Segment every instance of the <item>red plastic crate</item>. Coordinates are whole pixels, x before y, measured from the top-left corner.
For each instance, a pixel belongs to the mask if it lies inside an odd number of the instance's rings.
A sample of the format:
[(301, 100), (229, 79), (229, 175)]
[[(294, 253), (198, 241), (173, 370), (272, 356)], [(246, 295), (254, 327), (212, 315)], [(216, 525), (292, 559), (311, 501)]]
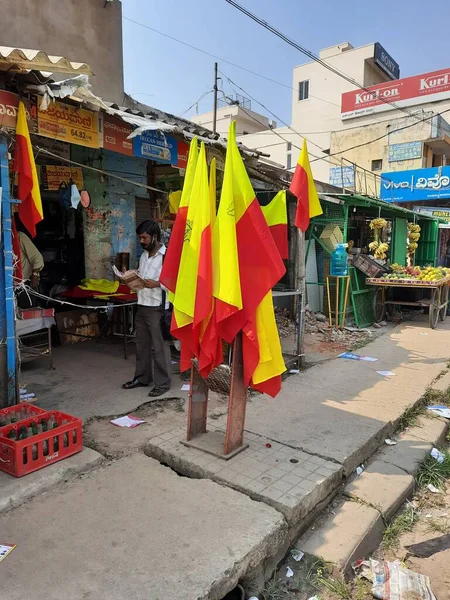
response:
[[(16, 477), (20, 477), (68, 457), (82, 450), (82, 420), (58, 411), (44, 411), (38, 415), (21, 421), (17, 423), (0, 428), (0, 470)], [(18, 431), (22, 427), (30, 427), (34, 422), (37, 426), (43, 418), (47, 420), (52, 419), (58, 423), (58, 427), (22, 440), (15, 440), (7, 437), (11, 430)], [(63, 421), (67, 421), (63, 426)]]
[(37, 407), (27, 402), (23, 402), (18, 404), (4, 409), (0, 409), (0, 424), (5, 421), (9, 420), (11, 418), (15, 418), (19, 421), (25, 418), (29, 418), (36, 415), (36, 416), (48, 411)]
[(49, 317), (54, 317), (54, 309), (50, 308), (45, 309), (43, 308), (32, 308), (26, 309), (19, 310), (19, 318), (25, 320), (36, 318)]

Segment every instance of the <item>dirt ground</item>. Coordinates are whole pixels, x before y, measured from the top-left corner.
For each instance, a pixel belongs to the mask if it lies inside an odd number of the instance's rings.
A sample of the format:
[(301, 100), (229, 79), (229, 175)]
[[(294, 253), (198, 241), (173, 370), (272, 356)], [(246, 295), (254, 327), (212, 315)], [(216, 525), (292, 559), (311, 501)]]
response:
[(411, 510), (418, 511), (417, 521), (411, 531), (407, 531), (398, 538), (398, 545), (395, 549), (386, 550), (380, 547), (377, 552), (375, 558), (392, 561), (397, 559), (404, 563), (408, 569), (420, 573), (429, 577), (432, 591), (438, 600), (450, 600), (450, 549), (440, 551), (427, 558), (420, 558), (413, 555), (406, 547), (424, 542), (450, 534), (450, 486), (444, 491), (438, 494), (431, 493), (427, 490), (419, 492), (413, 500)]

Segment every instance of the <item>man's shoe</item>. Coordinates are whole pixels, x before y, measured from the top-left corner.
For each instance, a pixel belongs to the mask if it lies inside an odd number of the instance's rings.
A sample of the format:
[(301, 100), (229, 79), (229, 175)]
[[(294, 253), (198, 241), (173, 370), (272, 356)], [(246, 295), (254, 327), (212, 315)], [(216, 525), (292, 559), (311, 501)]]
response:
[(138, 378), (136, 378), (131, 381), (125, 383), (122, 387), (124, 389), (132, 389), (140, 387), (147, 387), (147, 384), (143, 384)]

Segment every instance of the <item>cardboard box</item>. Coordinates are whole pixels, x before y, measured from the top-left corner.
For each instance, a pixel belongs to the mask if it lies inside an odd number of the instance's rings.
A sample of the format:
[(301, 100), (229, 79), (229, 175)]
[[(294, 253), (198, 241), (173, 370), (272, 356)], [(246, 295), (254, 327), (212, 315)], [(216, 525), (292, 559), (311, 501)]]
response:
[(337, 224), (329, 223), (325, 227), (319, 239), (328, 251), (331, 253), (335, 250), (338, 244), (343, 242), (343, 236), (342, 232)]

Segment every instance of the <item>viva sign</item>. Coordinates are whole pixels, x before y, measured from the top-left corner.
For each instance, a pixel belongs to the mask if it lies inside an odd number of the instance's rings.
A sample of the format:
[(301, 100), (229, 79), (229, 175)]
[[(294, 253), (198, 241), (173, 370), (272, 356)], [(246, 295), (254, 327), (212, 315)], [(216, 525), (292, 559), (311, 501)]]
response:
[(450, 198), (450, 166), (442, 167), (383, 173), (381, 177), (380, 198), (388, 202), (405, 202), (431, 200), (442, 198)]

